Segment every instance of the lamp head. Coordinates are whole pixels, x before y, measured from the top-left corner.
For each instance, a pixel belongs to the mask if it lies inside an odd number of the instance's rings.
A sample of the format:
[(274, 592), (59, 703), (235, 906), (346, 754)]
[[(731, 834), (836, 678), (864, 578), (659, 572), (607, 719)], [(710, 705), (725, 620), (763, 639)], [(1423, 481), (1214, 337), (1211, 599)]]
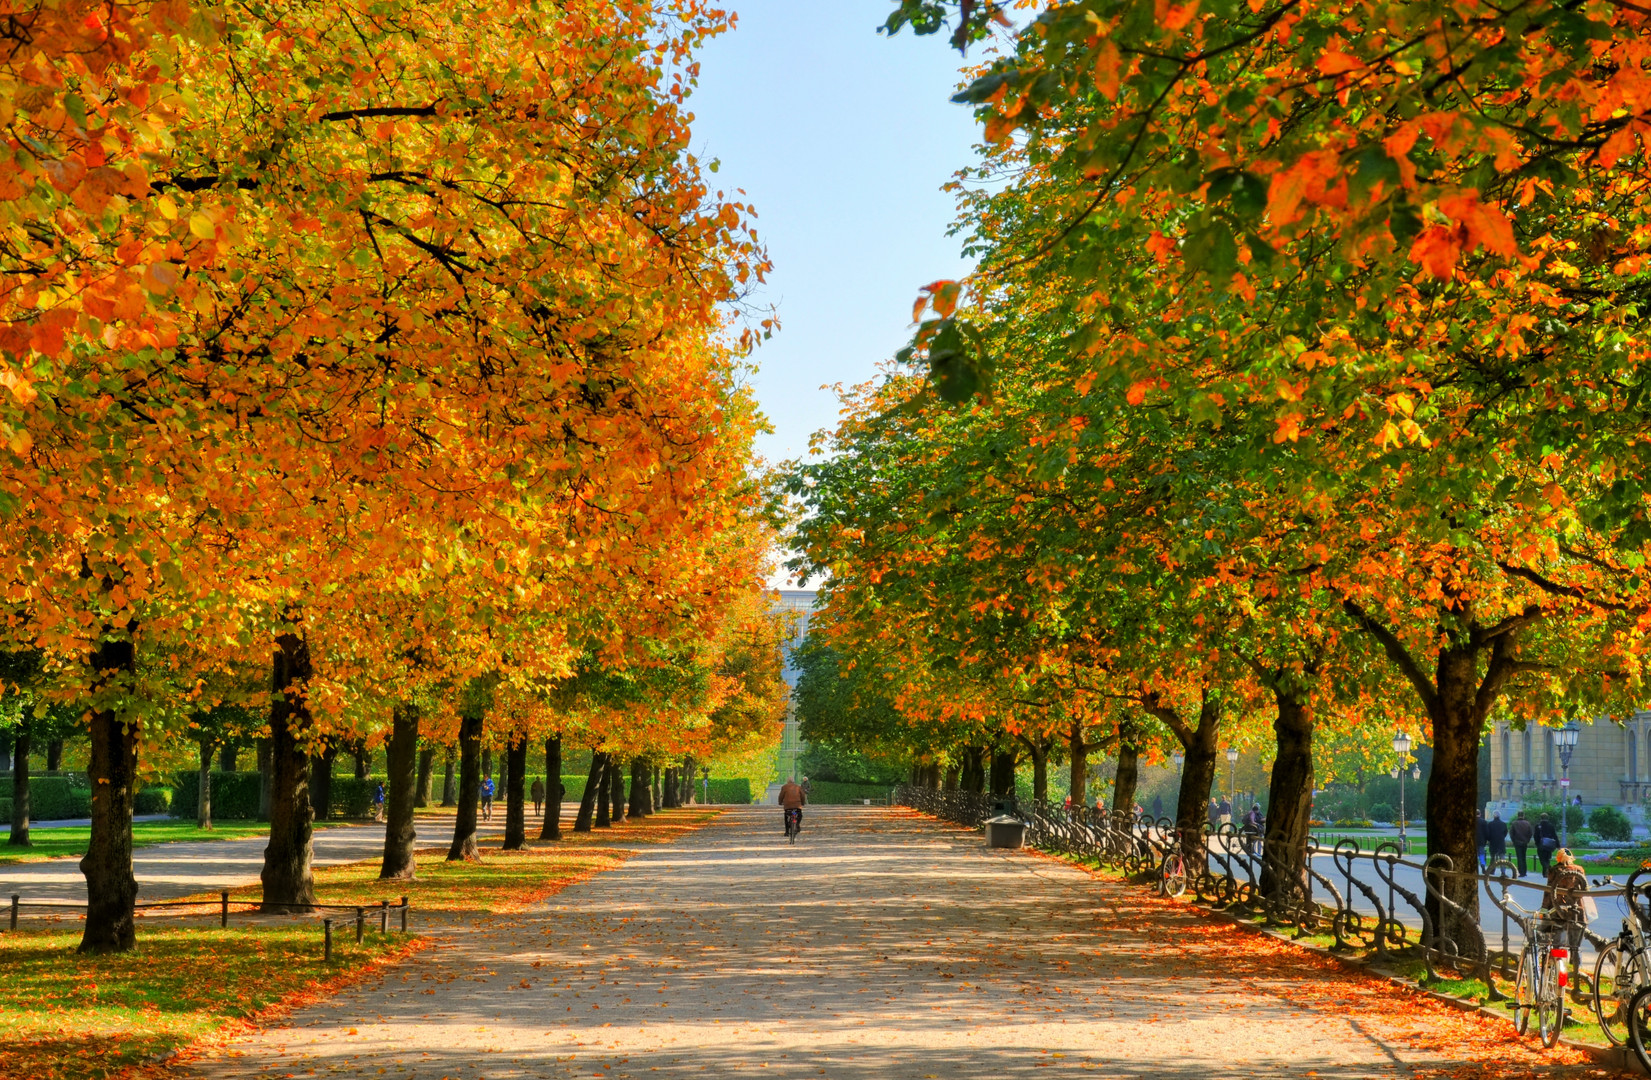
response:
[(1182, 753), (1177, 752), (1177, 753), (1172, 754), (1172, 761), (1178, 769), (1184, 765), (1185, 755)]
[(1411, 739), (1407, 732), (1400, 731), (1395, 734), (1392, 744), (1394, 751), (1400, 755), (1408, 754), (1411, 747)]
[(1576, 747), (1580, 732), (1580, 726), (1573, 720), (1564, 727), (1553, 731), (1552, 736), (1556, 746), (1564, 750)]
[(1239, 753), (1236, 748), (1229, 748), (1226, 752), (1226, 757), (1230, 765), (1231, 764), (1235, 764), (1239, 756)]

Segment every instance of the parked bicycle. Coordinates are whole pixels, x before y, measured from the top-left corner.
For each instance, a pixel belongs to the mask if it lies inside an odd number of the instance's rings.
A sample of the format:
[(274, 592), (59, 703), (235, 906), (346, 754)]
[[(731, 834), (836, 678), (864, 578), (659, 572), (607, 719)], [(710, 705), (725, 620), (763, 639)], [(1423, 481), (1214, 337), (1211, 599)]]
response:
[(1624, 900), (1627, 909), (1618, 937), (1600, 951), (1595, 965), (1593, 1002), (1595, 1015), (1605, 1036), (1614, 1045), (1626, 1045), (1632, 1040), (1629, 1025), (1632, 1001), (1637, 992), (1651, 985), (1651, 939), (1651, 863), (1646, 863), (1630, 876), (1624, 886)]
[(1513, 1006), (1515, 1030), (1522, 1036), (1529, 1030), (1532, 1013), (1536, 1016), (1538, 1034), (1544, 1047), (1551, 1048), (1556, 1044), (1565, 1022), (1567, 1010), (1566, 991), (1568, 980), (1567, 964), (1571, 955), (1570, 932), (1577, 922), (1564, 898), (1574, 886), (1569, 877), (1576, 878), (1575, 889), (1586, 889), (1586, 881), (1578, 874), (1558, 878), (1551, 892), (1556, 902), (1533, 913), (1519, 905), (1504, 888), (1502, 898), (1503, 906), (1514, 913), (1523, 926), (1525, 939), (1520, 955)]
[(1168, 897), (1179, 897), (1185, 893), (1187, 886), (1187, 875), (1185, 863), (1182, 855), (1178, 830), (1170, 830), (1166, 832), (1167, 843), (1158, 874), (1158, 888), (1161, 895)]

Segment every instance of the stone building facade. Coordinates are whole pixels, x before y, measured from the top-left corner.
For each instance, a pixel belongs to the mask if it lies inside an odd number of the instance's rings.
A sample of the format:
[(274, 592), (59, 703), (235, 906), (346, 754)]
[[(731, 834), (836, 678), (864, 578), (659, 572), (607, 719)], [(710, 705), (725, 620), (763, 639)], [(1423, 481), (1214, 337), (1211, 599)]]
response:
[[(1569, 795), (1581, 796), (1584, 806), (1612, 805), (1639, 809), (1651, 800), (1651, 760), (1647, 740), (1651, 738), (1651, 711), (1640, 711), (1620, 723), (1606, 719), (1582, 724), (1569, 767)], [(1494, 724), (1490, 737), (1491, 790), (1484, 795), (1489, 803), (1514, 804), (1526, 801), (1558, 801), (1562, 770), (1552, 728), (1532, 726), (1520, 731), (1504, 721)]]

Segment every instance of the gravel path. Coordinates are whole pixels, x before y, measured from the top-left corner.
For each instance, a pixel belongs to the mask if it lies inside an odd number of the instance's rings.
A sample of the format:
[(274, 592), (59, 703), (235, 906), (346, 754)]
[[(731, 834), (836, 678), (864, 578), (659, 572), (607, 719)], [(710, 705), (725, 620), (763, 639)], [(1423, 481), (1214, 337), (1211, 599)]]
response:
[(865, 1080), (1072, 1075), (1187, 1078), (1581, 1075), (1511, 1038), (1511, 1029), (1433, 1003), (1187, 909), (1033, 855), (986, 851), (979, 838), (896, 809), (813, 809), (795, 848), (781, 843), (777, 811), (738, 809), (674, 844), (643, 850), (618, 869), (567, 889), (534, 911), (451, 937), (384, 976), (296, 1014), (289, 1025), (244, 1037), (186, 1070), (202, 1080), (299, 1076), (445, 1080), (769, 1076)]

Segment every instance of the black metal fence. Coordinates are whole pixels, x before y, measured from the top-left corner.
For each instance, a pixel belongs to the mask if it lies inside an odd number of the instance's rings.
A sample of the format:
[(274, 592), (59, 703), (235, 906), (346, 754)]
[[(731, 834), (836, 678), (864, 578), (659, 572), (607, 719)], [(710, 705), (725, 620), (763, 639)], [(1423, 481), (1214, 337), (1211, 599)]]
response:
[[(1447, 855), (1405, 856), (1395, 842), (1379, 841), (1369, 850), (1348, 836), (1325, 848), (1309, 836), (1304, 852), (1269, 852), (1261, 835), (1231, 825), (1205, 826), (1190, 841), (1170, 818), (1113, 814), (1109, 811), (905, 785), (896, 790), (895, 802), (967, 827), (979, 827), (994, 813), (1007, 812), (1025, 822), (1027, 845), (1117, 870), (1161, 892), (1181, 883), (1196, 902), (1305, 937), (1325, 936), (1337, 952), (1364, 952), (1379, 960), (1415, 959), (1423, 965), (1423, 984), (1438, 980), (1441, 967), (1484, 980), (1490, 1001), (1505, 997), (1496, 980), (1512, 980), (1534, 911), (1544, 907), (1548, 881), (1522, 879), (1512, 864), (1501, 860), (1484, 873), (1456, 869)], [(1579, 873), (1566, 891), (1580, 907), (1590, 900), (1606, 910), (1591, 920), (1579, 915), (1576, 992), (1591, 992), (1592, 965), (1581, 955), (1584, 948), (1596, 953), (1617, 937), (1609, 922), (1621, 908), (1624, 887), (1607, 879), (1590, 883)]]
[[(376, 905), (316, 904), (284, 911), (271, 911), (259, 900), (231, 900), (229, 891), (220, 891), (216, 900), (209, 899), (138, 902), (133, 906), (138, 913), (170, 910), (178, 914), (218, 915), (220, 928), (229, 928), (232, 908), (241, 914), (286, 917), (322, 913), (323, 959), (329, 963), (332, 958), (334, 925), (348, 926), (353, 921), (355, 941), (359, 944), (364, 941), (367, 922), (376, 915), (380, 934), (389, 934), (392, 913), (399, 919), (399, 931), (404, 934), (409, 930), (410, 900), (403, 895), (396, 904), (384, 899)], [(30, 900), (12, 893), (9, 904), (8, 930), (18, 931), (20, 918), (26, 909), (42, 912), (82, 913), (87, 909), (86, 901)], [(325, 912), (345, 913), (339, 917), (326, 916)]]

